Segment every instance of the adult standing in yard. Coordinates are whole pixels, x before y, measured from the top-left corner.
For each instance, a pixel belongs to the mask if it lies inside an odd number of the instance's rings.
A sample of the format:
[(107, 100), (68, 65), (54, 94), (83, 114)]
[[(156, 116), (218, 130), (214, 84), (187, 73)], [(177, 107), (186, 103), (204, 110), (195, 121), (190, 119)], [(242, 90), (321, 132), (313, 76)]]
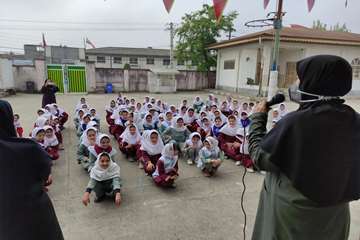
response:
[(43, 109), (46, 105), (56, 103), (56, 98), (55, 94), (59, 91), (59, 89), (50, 79), (46, 79), (44, 84), (42, 88), (41, 87), (41, 92), (43, 95), (42, 103), (42, 107)]
[(268, 116), (268, 109), (265, 102), (260, 103), (251, 117), (252, 123), (250, 128), (249, 147), (251, 157), (258, 168), (267, 172), (260, 198), (252, 240), (267, 240), (271, 239), (282, 240), (347, 240), (349, 235), (350, 221), (349, 202), (360, 199), (360, 115), (344, 103), (343, 97), (352, 89), (352, 69), (348, 62), (342, 58), (335, 56), (321, 55), (305, 59), (297, 63), (297, 73), (301, 83), (289, 89), (290, 99), (300, 104), (300, 109), (287, 115), (277, 123), (275, 127), (266, 135), (266, 127)]
[(51, 240), (63, 240), (63, 236), (52, 204), (46, 192), (46, 186), (51, 185), (50, 169), (51, 171), (51, 160), (44, 150), (36, 143), (30, 139), (18, 138), (13, 123), (13, 112), (9, 103), (0, 99), (0, 194), (0, 240), (38, 240), (42, 239)]

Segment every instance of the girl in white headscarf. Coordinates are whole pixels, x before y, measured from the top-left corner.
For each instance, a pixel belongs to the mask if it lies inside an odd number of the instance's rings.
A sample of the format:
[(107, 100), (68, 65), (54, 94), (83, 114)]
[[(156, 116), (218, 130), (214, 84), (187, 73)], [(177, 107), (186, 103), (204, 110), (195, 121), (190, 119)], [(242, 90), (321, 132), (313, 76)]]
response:
[(173, 115), (171, 111), (167, 111), (165, 114), (164, 121), (161, 122), (158, 127), (160, 128), (158, 129), (160, 134), (163, 134), (164, 131), (171, 126), (173, 118)]
[(175, 141), (180, 147), (180, 149), (183, 149), (186, 141), (191, 133), (185, 125), (182, 117), (175, 117), (174, 119), (171, 127), (164, 131), (163, 136), (164, 142), (168, 142), (171, 140)]
[(137, 128), (134, 124), (129, 124), (123, 133), (120, 137), (119, 142), (119, 148), (121, 152), (125, 155), (128, 160), (132, 162), (136, 161), (136, 156), (137, 152), (140, 147), (141, 136), (140, 133)]
[(100, 134), (97, 139), (96, 143), (94, 146), (90, 146), (88, 147), (89, 153), (89, 160), (88, 164), (84, 165), (84, 169), (90, 172), (91, 169), (94, 165), (98, 156), (102, 153), (105, 152), (109, 154), (113, 159), (117, 152), (111, 145), (111, 140), (109, 136), (105, 134)]
[(35, 122), (34, 127), (37, 128), (39, 127), (42, 128), (47, 125), (49, 124), (49, 120), (47, 118), (43, 117), (39, 117)]
[(162, 150), (164, 149), (164, 145), (160, 135), (156, 130), (148, 130), (150, 131), (145, 131), (142, 136), (141, 145), (139, 153), (139, 160), (140, 158), (139, 166), (140, 168), (144, 168), (145, 173), (149, 175), (152, 175), (155, 170), (155, 169), (157, 162), (161, 156)]
[(98, 203), (104, 200), (107, 195), (114, 199), (117, 206), (120, 206), (121, 202), (121, 188), (120, 167), (116, 163), (112, 161), (111, 156), (107, 153), (101, 153), (96, 160), (95, 165), (91, 170), (90, 175), (90, 180), (87, 186), (86, 191), (83, 196), (82, 201), (86, 207), (90, 202), (90, 195), (93, 190), (96, 195), (94, 202)]
[(239, 128), (239, 125), (235, 116), (232, 115), (228, 117), (228, 123), (225, 124), (220, 130), (220, 132), (218, 136), (219, 146), (222, 151), (224, 151), (227, 156), (233, 156), (233, 155), (238, 153), (240, 144), (237, 138), (236, 139), (237, 132)]
[(178, 155), (179, 149), (176, 143), (174, 142), (169, 142), (164, 148), (162, 152), (162, 155), (158, 161), (156, 167), (156, 169), (152, 176), (154, 181), (158, 186), (163, 187), (175, 187), (174, 183), (178, 176)]
[(193, 102), (193, 108), (195, 109), (196, 113), (200, 113), (201, 109), (204, 105), (204, 103), (202, 99), (201, 100), (200, 96), (196, 96)]
[(49, 155), (52, 160), (57, 160), (59, 157), (59, 142), (54, 132), (54, 130), (52, 126), (45, 126), (44, 128), (45, 132), (44, 143), (45, 149)]
[(144, 118), (142, 124), (142, 129), (143, 131), (150, 130), (156, 130), (157, 128), (157, 127), (152, 114), (148, 113), (147, 113)]
[(186, 113), (184, 117), (183, 117), (185, 125), (186, 125), (190, 132), (195, 132), (197, 130), (198, 126), (197, 121), (197, 117), (193, 108), (189, 108)]
[(188, 140), (185, 143), (184, 151), (187, 158), (187, 161), (188, 165), (192, 165), (195, 163), (197, 163), (199, 156), (199, 152), (203, 145), (201, 139), (201, 135), (197, 132), (195, 132), (190, 135)]
[(241, 164), (246, 168), (248, 172), (253, 173), (254, 171), (253, 166), (253, 162), (251, 159), (249, 152), (249, 138), (248, 140), (249, 133), (249, 129), (247, 128), (239, 128), (237, 134), (237, 138), (239, 139), (240, 143), (239, 151), (235, 157), (234, 157), (237, 164), (237, 165), (241, 165)]
[(33, 129), (31, 135), (32, 140), (36, 142), (44, 149), (45, 149), (44, 140), (45, 135), (45, 131), (44, 128), (40, 127), (37, 127)]
[(97, 128), (93, 127), (88, 127), (84, 132), (81, 138), (81, 142), (78, 148), (77, 153), (77, 158), (78, 164), (87, 165), (89, 161), (89, 152), (88, 147), (93, 146), (96, 144), (96, 141), (98, 133)]
[(75, 117), (73, 121), (74, 121), (74, 123), (76, 131), (78, 131), (80, 124), (80, 123), (82, 119), (85, 114), (84, 110), (80, 109), (81, 110), (77, 111)]
[(201, 169), (205, 177), (210, 177), (214, 175), (221, 164), (224, 158), (224, 154), (221, 151), (218, 146), (218, 142), (215, 138), (211, 137), (207, 137), (204, 142), (204, 147), (200, 150), (199, 154), (200, 158), (197, 166)]

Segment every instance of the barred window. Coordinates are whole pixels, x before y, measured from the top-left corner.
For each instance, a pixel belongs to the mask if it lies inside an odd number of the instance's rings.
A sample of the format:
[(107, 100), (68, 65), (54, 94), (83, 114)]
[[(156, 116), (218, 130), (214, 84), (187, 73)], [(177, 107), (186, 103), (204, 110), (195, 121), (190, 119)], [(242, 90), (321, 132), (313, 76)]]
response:
[(355, 58), (352, 62), (351, 64), (353, 69), (353, 79), (356, 80), (360, 80), (360, 58)]
[(224, 63), (224, 70), (231, 70), (235, 69), (235, 60), (225, 60)]

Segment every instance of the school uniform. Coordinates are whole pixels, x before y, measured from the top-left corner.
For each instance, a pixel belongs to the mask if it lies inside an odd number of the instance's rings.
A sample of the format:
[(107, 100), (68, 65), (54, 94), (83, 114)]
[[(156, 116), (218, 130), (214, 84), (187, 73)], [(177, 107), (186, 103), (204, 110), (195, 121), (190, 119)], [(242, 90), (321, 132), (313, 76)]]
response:
[(89, 152), (88, 147), (91, 146), (91, 145), (87, 137), (87, 133), (89, 130), (93, 130), (97, 133), (97, 129), (93, 127), (89, 127), (89, 128), (85, 130), (81, 138), (81, 141), (78, 147), (77, 152), (77, 158), (78, 164), (82, 164), (83, 166), (87, 164), (88, 164), (89, 158)]
[[(138, 150), (140, 147), (141, 136), (138, 130), (135, 125), (129, 125), (124, 132), (120, 137), (119, 146), (120, 151), (125, 155), (126, 155), (126, 158), (130, 157), (135, 158)], [(135, 134), (133, 136), (130, 132), (130, 126), (135, 126), (136, 130)], [(131, 145), (131, 147), (130, 148), (126, 147), (128, 146)]]
[(219, 160), (223, 161), (224, 159), (224, 154), (220, 149), (218, 146), (218, 142), (215, 138), (211, 137), (209, 137), (205, 140), (210, 144), (210, 148), (205, 147), (204, 145), (199, 152), (199, 160), (197, 166), (199, 168), (203, 171), (208, 173), (213, 176), (216, 172), (219, 166), (215, 166), (214, 167), (210, 160)]
[(90, 146), (88, 147), (89, 153), (89, 157), (88, 161), (83, 164), (84, 169), (90, 172), (90, 171), (94, 166), (97, 159), (99, 155), (100, 154), (104, 152), (108, 153), (111, 157), (113, 160), (113, 158), (117, 153), (117, 151), (110, 146), (109, 148), (105, 149), (101, 148), (100, 143), (101, 140), (105, 137), (110, 139), (110, 137), (109, 136), (105, 134), (102, 134), (98, 137), (97, 144), (94, 145), (96, 146)]
[[(54, 133), (52, 137), (47, 137), (45, 136), (44, 140), (44, 144), (46, 152), (47, 152), (52, 160), (56, 160), (59, 159), (60, 155), (59, 154), (59, 142), (56, 137)], [(49, 129), (51, 129), (54, 131), (52, 127), (51, 126), (47, 126), (43, 128), (45, 131)]]
[(228, 156), (233, 159), (238, 153), (239, 151), (240, 150), (232, 147), (228, 147), (227, 143), (231, 143), (238, 142), (240, 141), (236, 138), (236, 134), (239, 127), (238, 126), (232, 127), (228, 124), (225, 124), (223, 128), (221, 128), (218, 138), (220, 150), (224, 151), (224, 153)]
[(173, 155), (171, 151), (173, 148), (174, 143), (170, 143), (165, 146), (161, 157), (158, 161), (156, 165), (156, 169), (152, 176), (154, 181), (157, 186), (164, 187), (169, 187), (173, 186), (174, 182), (174, 180), (172, 179), (168, 179), (167, 181), (167, 177), (178, 176), (178, 157)]
[(23, 137), (23, 133), (24, 131), (19, 121), (14, 121), (14, 126), (16, 130), (17, 134), (17, 136), (21, 138)]
[[(197, 132), (195, 132), (190, 135), (188, 140), (186, 141), (184, 150), (186, 158), (194, 162), (197, 162), (199, 158), (199, 153), (203, 145), (201, 140), (201, 135)], [(200, 138), (198, 141), (197, 146), (193, 147), (192, 137), (193, 139), (196, 135), (197, 136)]]
[(86, 192), (90, 193), (94, 191), (98, 199), (103, 197), (106, 195), (115, 196), (116, 193), (120, 193), (122, 184), (122, 181), (120, 177), (120, 167), (116, 163), (112, 161), (110, 156), (108, 155), (110, 159), (110, 166), (106, 169), (101, 168), (99, 164), (99, 160), (102, 154), (100, 154), (94, 166), (90, 172), (90, 179), (86, 189)]
[[(164, 149), (164, 145), (159, 133), (155, 130), (151, 130), (149, 131), (145, 131), (142, 136), (141, 145), (141, 146), (138, 152), (138, 158), (141, 162), (144, 168), (145, 173), (151, 176), (154, 172), (157, 165), (157, 163), (161, 156), (162, 150)], [(152, 133), (157, 133), (158, 135), (157, 143), (156, 144), (152, 144), (150, 137)], [(149, 164), (150, 162), (154, 167), (153, 169), (149, 170), (147, 168)]]

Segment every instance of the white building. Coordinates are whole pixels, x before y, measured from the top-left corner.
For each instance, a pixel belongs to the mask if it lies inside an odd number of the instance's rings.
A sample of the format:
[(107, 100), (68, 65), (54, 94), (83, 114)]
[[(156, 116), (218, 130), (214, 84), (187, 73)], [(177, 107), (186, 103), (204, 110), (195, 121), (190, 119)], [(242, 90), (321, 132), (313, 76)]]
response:
[[(135, 48), (113, 47), (103, 47), (105, 48), (86, 49), (86, 58), (87, 62), (94, 62), (96, 68), (118, 68), (122, 69), (128, 64), (131, 69), (170, 69), (170, 50), (165, 49), (143, 48)], [(173, 65), (176, 70), (196, 70), (196, 66), (188, 66), (192, 64), (181, 62), (174, 59)]]
[(6, 56), (0, 56), (0, 91), (5, 91), (13, 89), (15, 89), (15, 84), (12, 71), (12, 61)]
[[(209, 48), (218, 51), (216, 88), (220, 89), (230, 91), (255, 95), (266, 93), (268, 84), (271, 65), (273, 47), (274, 43), (274, 29), (267, 30), (243, 36), (211, 45)], [(287, 27), (282, 30), (279, 69), (279, 77), (278, 88), (287, 88), (297, 80), (296, 66), (296, 62), (304, 58), (315, 55), (324, 54), (338, 55), (344, 58), (352, 64), (353, 68), (353, 89), (352, 94), (356, 94), (360, 95), (360, 34), (322, 31), (296, 26), (298, 27)]]

